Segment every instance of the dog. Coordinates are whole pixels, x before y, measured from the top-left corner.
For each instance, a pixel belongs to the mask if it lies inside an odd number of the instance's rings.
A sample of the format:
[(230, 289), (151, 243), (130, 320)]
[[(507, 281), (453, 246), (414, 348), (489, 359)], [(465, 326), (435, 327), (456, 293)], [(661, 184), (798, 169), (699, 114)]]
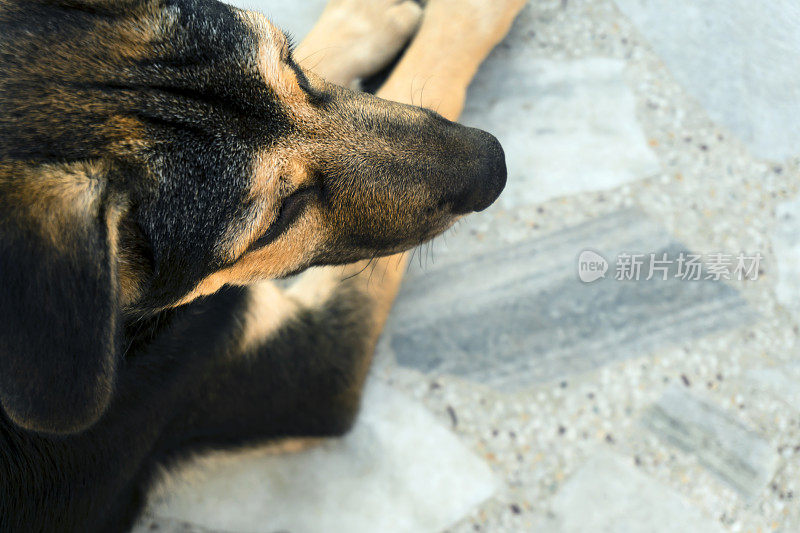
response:
[[(156, 471), (194, 452), (254, 444), (291, 436), (324, 437), (344, 434), (354, 422), (374, 345), (396, 288), (369, 287), (360, 273), (370, 260), (403, 252), (444, 232), (459, 218), (492, 205), (506, 184), (503, 148), (491, 134), (459, 125), (430, 110), (388, 101), (331, 84), (297, 63), (290, 40), (264, 17), (211, 0), (0, 0), (0, 435), (0, 531), (123, 531), (136, 521)], [(307, 270), (297, 285), (285, 292), (262, 280), (285, 278)]]

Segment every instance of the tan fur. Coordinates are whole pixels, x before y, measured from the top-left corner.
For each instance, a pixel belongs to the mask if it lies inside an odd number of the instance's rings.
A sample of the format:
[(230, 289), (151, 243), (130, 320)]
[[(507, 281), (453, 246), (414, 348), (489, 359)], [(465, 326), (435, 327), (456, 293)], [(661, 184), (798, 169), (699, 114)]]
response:
[(192, 291), (175, 305), (182, 305), (202, 296), (212, 294), (225, 285), (244, 285), (269, 279), (282, 277), (305, 266), (304, 261), (315, 248), (324, 238), (325, 233), (319, 217), (312, 214), (315, 210), (309, 209), (312, 213), (308, 213), (301, 218), (290, 231), (280, 237), (276, 241), (261, 249), (246, 253), (232, 266), (219, 271), (205, 278)]
[(353, 81), (371, 74), (390, 61), (406, 43), (409, 35), (414, 33), (422, 16), (422, 7), (415, 0), (369, 0), (330, 0), (321, 18), (297, 49), (296, 55), (301, 64), (331, 82), (346, 86), (352, 85)]
[(277, 93), (281, 100), (290, 106), (307, 100), (298, 84), (296, 74), (285, 62), (289, 52), (289, 44), (284, 34), (261, 13), (250, 11), (243, 11), (240, 16), (259, 35), (260, 39), (256, 60), (260, 72), (266, 84), (270, 85)]
[(124, 307), (128, 306), (135, 302), (141, 294), (141, 287), (145, 277), (145, 274), (139, 266), (138, 261), (125, 251), (125, 249), (121, 249), (118, 258), (118, 271), (120, 294), (120, 304)]
[(271, 282), (261, 282), (250, 286), (249, 295), (248, 310), (245, 316), (245, 322), (239, 348), (242, 354), (263, 345), (264, 341), (274, 334), (286, 320), (296, 315), (300, 308), (300, 304), (288, 296)]
[(232, 225), (220, 244), (220, 254), (233, 260), (241, 256), (253, 242), (266, 232), (277, 217), (282, 200), (297, 190), (313, 184), (308, 162), (311, 158), (308, 150), (292, 141), (283, 141), (277, 146), (256, 155), (254, 164), (255, 168), (249, 200), (253, 205), (250, 216), (243, 228), (239, 222)]

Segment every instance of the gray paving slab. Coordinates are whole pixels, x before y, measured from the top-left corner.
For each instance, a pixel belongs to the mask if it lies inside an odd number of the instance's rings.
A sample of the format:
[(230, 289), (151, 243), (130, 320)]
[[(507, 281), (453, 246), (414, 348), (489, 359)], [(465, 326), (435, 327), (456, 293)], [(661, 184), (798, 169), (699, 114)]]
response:
[[(207, 529), (192, 523), (147, 515), (142, 517), (136, 525), (132, 528), (132, 533), (229, 533), (224, 531)], [(276, 531), (271, 533), (285, 533)]]
[[(620, 253), (667, 253), (673, 258), (686, 249), (641, 213), (633, 210), (620, 212), (534, 240), (525, 240), (497, 249), (485, 250), (465, 260), (455, 251), (423, 269), (413, 269), (399, 296), (389, 329), (391, 347), (399, 364), (426, 372), (452, 374), (486, 383), (506, 391), (585, 372), (615, 361), (658, 351), (665, 347), (739, 324), (750, 315), (738, 291), (723, 283), (708, 281), (691, 282), (673, 279), (632, 282), (615, 281), (613, 265), (606, 277), (588, 285), (577, 278), (577, 259), (582, 250), (593, 248), (611, 261)], [(647, 262), (641, 272), (648, 273)]]
[(206, 529), (239, 533), (259, 533), (278, 531), (297, 533), (344, 532), (353, 533), (436, 533), (453, 524), (497, 490), (496, 480), (488, 465), (465, 446), (421, 405), (380, 382), (372, 380), (365, 393), (363, 410), (354, 429), (347, 435), (295, 453), (279, 454), (268, 448), (208, 454), (171, 471), (152, 494), (149, 514), (174, 524), (190, 523)]
[(558, 61), (533, 58), (532, 44), (522, 36), (533, 27), (521, 24), (510, 37), (509, 46), (499, 47), (482, 68), (469, 90), (467, 106), (460, 122), (490, 131), (500, 139), (506, 152), (509, 174), (508, 187), (498, 202), (505, 207), (520, 207), (579, 192), (609, 189), (658, 174), (661, 166), (650, 148), (636, 116), (634, 95), (624, 79), (625, 62), (616, 59), (598, 58)]
[(765, 368), (759, 368), (749, 371), (746, 376), (747, 383), (755, 388), (757, 394), (778, 398), (795, 410), (800, 411), (800, 360), (788, 364)]
[(800, 314), (800, 197), (779, 204), (776, 209), (777, 222), (772, 235), (772, 244), (775, 259), (777, 263), (778, 277), (775, 290), (779, 302), (788, 309), (796, 314)]
[(724, 529), (694, 508), (677, 492), (638, 472), (629, 460), (607, 453), (599, 453), (588, 461), (569, 479), (554, 498), (553, 509), (555, 517), (547, 531), (563, 533), (607, 533), (630, 532), (666, 533), (721, 533)]
[(754, 500), (771, 480), (778, 465), (779, 455), (769, 442), (730, 413), (679, 388), (672, 387), (645, 413), (642, 420), (644, 425), (663, 440), (697, 457), (700, 462), (725, 482), (738, 491), (748, 500)]
[(226, 3), (245, 9), (259, 10), (266, 15), (279, 27), (299, 40), (309, 32), (327, 4), (327, 0), (312, 0), (292, 1), (270, 0), (226, 0)]
[(755, 2), (751, 0), (616, 0), (616, 4), (633, 22), (665, 62), (677, 80), (705, 107), (712, 119), (726, 126), (745, 142), (757, 156), (782, 160), (800, 154), (800, 123), (795, 119), (800, 113), (800, 36), (797, 30), (800, 19), (800, 4), (795, 0), (771, 0), (767, 2)]

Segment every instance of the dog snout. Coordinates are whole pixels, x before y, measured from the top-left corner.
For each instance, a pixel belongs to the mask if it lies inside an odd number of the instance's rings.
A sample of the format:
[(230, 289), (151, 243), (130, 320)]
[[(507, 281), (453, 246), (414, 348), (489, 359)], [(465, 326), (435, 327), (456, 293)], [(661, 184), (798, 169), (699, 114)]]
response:
[(499, 141), (492, 135), (481, 130), (473, 129), (469, 132), (474, 137), (475, 151), (475, 162), (459, 182), (460, 187), (455, 190), (455, 198), (450, 201), (454, 214), (464, 214), (483, 211), (495, 202), (505, 187), (507, 179), (507, 169), (504, 151)]

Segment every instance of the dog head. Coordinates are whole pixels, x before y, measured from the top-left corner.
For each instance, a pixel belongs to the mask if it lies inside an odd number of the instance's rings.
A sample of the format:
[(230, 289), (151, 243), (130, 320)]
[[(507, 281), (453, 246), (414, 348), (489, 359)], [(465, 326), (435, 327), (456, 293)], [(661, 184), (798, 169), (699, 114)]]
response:
[(430, 111), (388, 102), (331, 85), (298, 67), (286, 37), (263, 17), (210, 0), (0, 0), (0, 271), (4, 277), (0, 286), (0, 406), (17, 425), (33, 430), (64, 434), (88, 427), (101, 416), (111, 397), (119, 357), (118, 332), (126, 316), (145, 314), (184, 303), (225, 286), (290, 275), (314, 265), (338, 264), (404, 251), (446, 230), (459, 216), (490, 206), (503, 188), (506, 175), (502, 150), (493, 136), (449, 122)]

